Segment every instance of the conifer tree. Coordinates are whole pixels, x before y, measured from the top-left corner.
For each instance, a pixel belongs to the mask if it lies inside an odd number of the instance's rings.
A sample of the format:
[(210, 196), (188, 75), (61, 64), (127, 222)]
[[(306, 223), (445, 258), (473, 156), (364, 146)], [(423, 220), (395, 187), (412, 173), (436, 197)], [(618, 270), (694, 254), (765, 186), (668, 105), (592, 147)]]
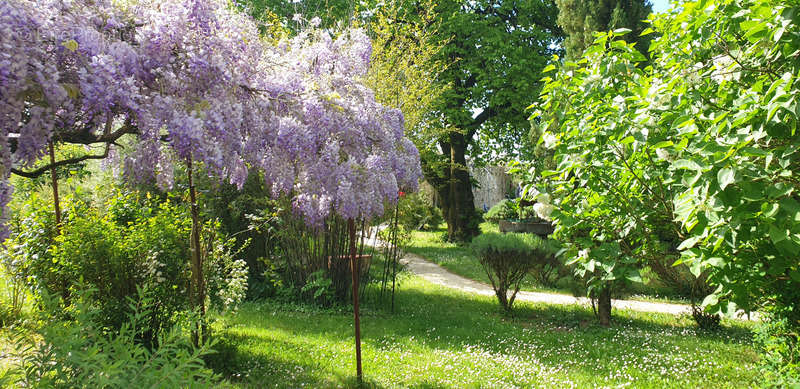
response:
[(564, 46), (567, 58), (574, 59), (579, 58), (587, 47), (594, 41), (593, 32), (627, 28), (633, 31), (624, 37), (630, 42), (637, 42), (637, 47), (639, 51), (646, 55), (649, 42), (648, 36), (640, 37), (640, 33), (646, 28), (645, 20), (652, 11), (652, 4), (646, 0), (555, 0), (559, 10), (558, 23), (566, 35)]

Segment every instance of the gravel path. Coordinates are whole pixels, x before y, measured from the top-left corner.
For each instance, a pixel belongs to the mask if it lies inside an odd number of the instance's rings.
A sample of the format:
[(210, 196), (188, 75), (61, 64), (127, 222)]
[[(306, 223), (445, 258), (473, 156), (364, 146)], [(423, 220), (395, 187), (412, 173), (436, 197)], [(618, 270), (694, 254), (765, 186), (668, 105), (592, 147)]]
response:
[[(433, 283), (467, 292), (481, 295), (494, 296), (494, 291), (491, 286), (486, 284), (462, 277), (451, 272), (440, 266), (414, 254), (408, 253), (400, 261), (408, 266), (410, 271)], [(690, 313), (690, 305), (624, 300), (612, 300), (612, 306), (617, 309), (625, 309), (637, 311), (665, 313), (677, 315)], [(563, 294), (519, 291), (515, 300), (520, 301), (567, 305), (572, 304), (590, 305), (589, 299), (585, 297), (575, 297)]]

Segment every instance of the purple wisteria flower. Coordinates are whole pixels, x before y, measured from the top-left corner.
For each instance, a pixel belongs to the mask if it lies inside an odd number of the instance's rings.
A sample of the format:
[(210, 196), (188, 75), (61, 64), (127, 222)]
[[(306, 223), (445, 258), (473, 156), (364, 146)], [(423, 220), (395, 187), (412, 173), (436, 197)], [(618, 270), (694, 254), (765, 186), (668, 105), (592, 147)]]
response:
[(191, 159), (201, 162), (211, 174), (241, 187), (252, 168), (262, 170), (274, 193), (292, 196), (295, 209), (316, 225), (333, 211), (346, 218), (368, 218), (383, 213), (384, 202), (396, 202), (399, 189), (414, 190), (421, 175), (418, 150), (403, 134), (402, 114), (375, 101), (372, 91), (360, 81), (368, 70), (371, 44), (364, 31), (352, 30), (335, 34), (313, 28), (275, 46), (260, 37), (255, 23), (222, 0), (176, 1), (144, 0), (128, 4), (107, 0), (8, 0), (0, 2), (0, 160), (0, 205), (4, 208), (12, 195), (8, 180), (13, 168), (24, 168), (43, 156), (49, 141), (91, 140), (95, 143), (107, 143), (118, 131), (136, 135), (135, 149), (126, 156), (125, 171), (128, 179), (155, 179), (162, 188), (172, 185), (173, 164)]

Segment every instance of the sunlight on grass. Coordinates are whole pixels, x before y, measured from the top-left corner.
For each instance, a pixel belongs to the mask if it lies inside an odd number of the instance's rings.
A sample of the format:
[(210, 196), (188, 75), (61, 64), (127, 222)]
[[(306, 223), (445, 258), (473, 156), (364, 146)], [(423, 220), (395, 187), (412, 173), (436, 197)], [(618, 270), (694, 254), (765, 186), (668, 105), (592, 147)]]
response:
[[(596, 327), (590, 310), (573, 306), (552, 306), (520, 302), (515, 317), (503, 316), (493, 298), (474, 296), (433, 285), (417, 277), (404, 277), (398, 297), (398, 312), (393, 315), (368, 302), (362, 314), (363, 357), (366, 382), (375, 387), (558, 387), (626, 386), (639, 388), (662, 387), (746, 387), (754, 385), (756, 356), (750, 347), (749, 324), (729, 321), (726, 328), (716, 334), (696, 330), (688, 317), (615, 311), (615, 325), (610, 328)], [(317, 310), (306, 307), (264, 302), (246, 304), (237, 315), (220, 320), (216, 326), (220, 353), (213, 357), (215, 366), (237, 387), (348, 387), (353, 385), (354, 366), (352, 316), (345, 310)]]

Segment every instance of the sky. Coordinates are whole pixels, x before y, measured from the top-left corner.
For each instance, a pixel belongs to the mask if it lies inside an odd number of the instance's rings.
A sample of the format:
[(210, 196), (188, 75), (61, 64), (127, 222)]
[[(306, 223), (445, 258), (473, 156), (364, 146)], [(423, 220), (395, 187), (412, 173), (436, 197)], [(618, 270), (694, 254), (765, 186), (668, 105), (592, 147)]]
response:
[(669, 0), (651, 0), (652, 4), (652, 9), (654, 13), (662, 12), (668, 9), (669, 7)]

